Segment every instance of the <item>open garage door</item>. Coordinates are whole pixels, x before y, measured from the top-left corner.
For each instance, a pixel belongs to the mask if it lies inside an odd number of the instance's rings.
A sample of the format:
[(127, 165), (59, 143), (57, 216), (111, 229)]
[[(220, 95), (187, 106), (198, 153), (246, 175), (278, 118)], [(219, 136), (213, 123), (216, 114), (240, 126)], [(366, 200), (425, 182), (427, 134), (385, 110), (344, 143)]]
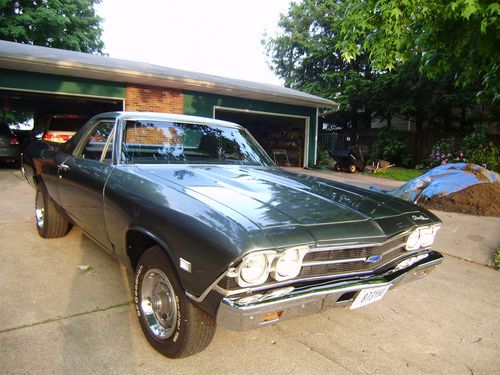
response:
[(73, 122), (80, 126), (89, 118), (99, 113), (111, 111), (123, 110), (123, 101), (119, 99), (108, 99), (69, 95), (51, 94), (9, 90), (0, 90), (0, 103), (2, 107), (1, 120), (8, 123), (12, 130), (19, 138), (23, 144), (28, 143), (35, 134), (34, 133), (40, 131), (47, 119), (54, 117), (62, 118), (66, 116), (74, 120)]
[(309, 121), (309, 117), (295, 116), (284, 114), (271, 113), (221, 107), (214, 107), (214, 118), (233, 122), (241, 125), (248, 129), (253, 136), (262, 146), (273, 160), (280, 166), (285, 166), (300, 167), (307, 166), (308, 145)]

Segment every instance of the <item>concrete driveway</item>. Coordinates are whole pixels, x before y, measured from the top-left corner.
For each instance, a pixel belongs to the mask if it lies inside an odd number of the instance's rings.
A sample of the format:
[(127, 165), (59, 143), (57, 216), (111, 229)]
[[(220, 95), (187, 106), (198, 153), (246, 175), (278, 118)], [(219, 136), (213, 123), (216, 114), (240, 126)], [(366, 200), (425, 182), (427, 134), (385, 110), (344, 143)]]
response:
[[(37, 236), (33, 219), (33, 192), (17, 171), (4, 169), (0, 173), (0, 263), (0, 372), (4, 374), (90, 373), (145, 374), (163, 373), (198, 374), (498, 374), (500, 366), (500, 273), (481, 265), (461, 260), (455, 256), (447, 256), (443, 265), (428, 278), (392, 291), (380, 302), (359, 310), (338, 309), (245, 333), (237, 333), (219, 327), (213, 342), (204, 352), (188, 359), (170, 360), (156, 353), (143, 337), (130, 302), (129, 277), (122, 267), (74, 228), (64, 239), (44, 240)], [(476, 229), (482, 238), (499, 240), (500, 218)], [(458, 248), (466, 246), (461, 240), (462, 230), (456, 230), (452, 236)], [(467, 252), (472, 253), (481, 241), (466, 242)], [(89, 264), (92, 268), (85, 273), (76, 266)], [(460, 214), (460, 219), (467, 225), (468, 217)]]

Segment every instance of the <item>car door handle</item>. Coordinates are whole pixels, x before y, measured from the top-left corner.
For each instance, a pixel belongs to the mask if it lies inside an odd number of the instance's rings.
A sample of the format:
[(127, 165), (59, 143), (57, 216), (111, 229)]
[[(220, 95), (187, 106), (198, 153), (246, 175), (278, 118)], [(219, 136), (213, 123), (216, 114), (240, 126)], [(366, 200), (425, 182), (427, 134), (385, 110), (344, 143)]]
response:
[(58, 165), (58, 169), (63, 171), (67, 171), (70, 170), (70, 167), (67, 165), (63, 163), (62, 163)]

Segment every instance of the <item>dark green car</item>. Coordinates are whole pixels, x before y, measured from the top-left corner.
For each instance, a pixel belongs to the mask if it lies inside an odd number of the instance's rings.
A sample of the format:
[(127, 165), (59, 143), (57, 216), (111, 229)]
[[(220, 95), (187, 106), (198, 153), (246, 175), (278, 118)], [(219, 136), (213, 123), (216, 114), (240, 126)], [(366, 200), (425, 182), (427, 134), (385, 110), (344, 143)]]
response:
[(443, 259), (441, 254), (430, 249), (441, 222), (433, 214), (412, 204), (386, 195), (331, 181), (287, 172), (277, 167), (244, 128), (232, 123), (196, 117), (163, 114), (114, 112), (93, 117), (68, 143), (57, 145), (40, 142), (32, 143), (24, 153), (22, 169), (27, 180), (36, 190), (36, 223), (39, 234), (45, 238), (65, 236), (73, 223), (110, 253), (122, 261), (135, 273), (134, 302), (142, 329), (154, 348), (168, 357), (183, 357), (202, 351), (212, 340), (217, 323), (236, 330), (252, 329), (337, 306), (360, 307), (381, 299), (387, 291), (402, 283), (426, 276)]

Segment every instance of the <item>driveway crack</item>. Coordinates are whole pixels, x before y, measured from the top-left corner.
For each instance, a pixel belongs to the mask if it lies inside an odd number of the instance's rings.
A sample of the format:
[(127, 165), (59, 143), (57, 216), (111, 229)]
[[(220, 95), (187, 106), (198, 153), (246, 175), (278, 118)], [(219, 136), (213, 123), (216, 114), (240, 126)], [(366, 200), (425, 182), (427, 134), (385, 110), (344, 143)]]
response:
[(65, 316), (60, 316), (43, 320), (44, 321), (30, 323), (15, 327), (9, 328), (2, 330), (0, 330), (0, 334), (13, 331), (36, 326), (69, 319), (76, 317), (87, 315), (95, 313), (102, 312), (117, 308), (131, 305), (134, 302), (131, 300), (126, 302), (92, 310)]

